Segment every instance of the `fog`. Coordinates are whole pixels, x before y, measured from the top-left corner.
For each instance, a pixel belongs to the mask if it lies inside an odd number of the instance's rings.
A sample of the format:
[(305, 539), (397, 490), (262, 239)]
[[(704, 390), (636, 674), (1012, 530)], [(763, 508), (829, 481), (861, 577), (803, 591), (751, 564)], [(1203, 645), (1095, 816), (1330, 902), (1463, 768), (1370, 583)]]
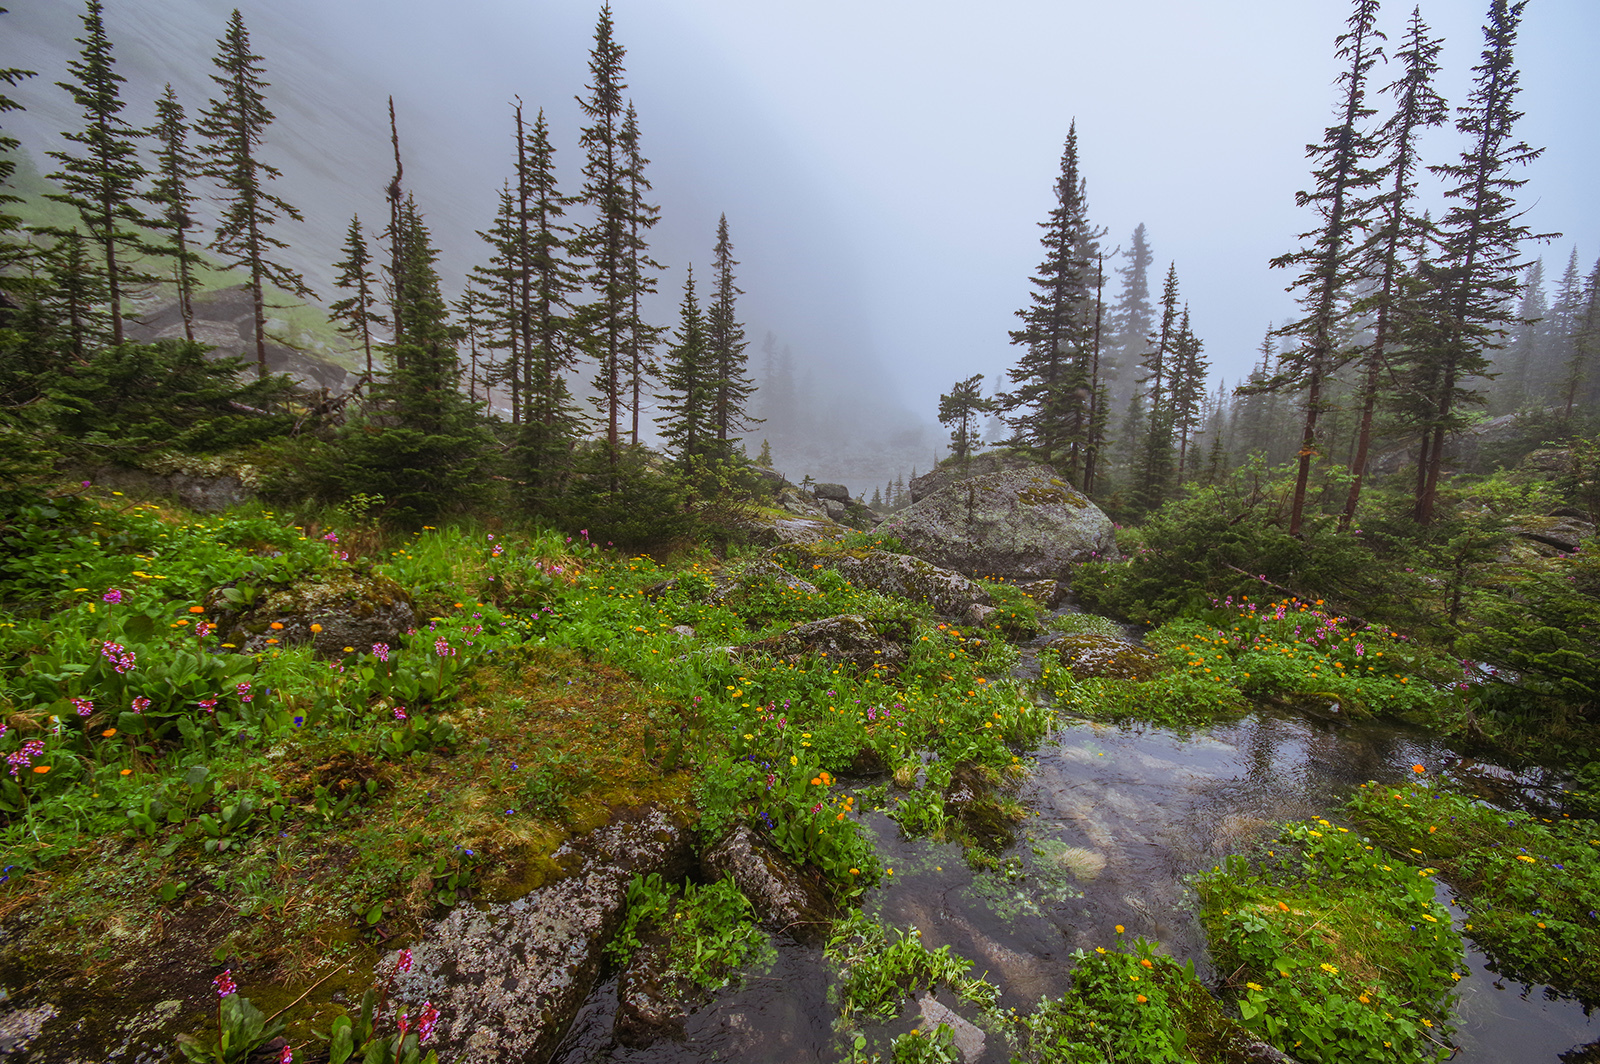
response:
[[(1233, 382), (1247, 370), (1264, 329), (1293, 312), (1285, 276), (1266, 267), (1313, 222), (1293, 201), (1308, 179), (1304, 148), (1331, 120), (1338, 64), (1332, 53), (1349, 4), (1331, 2), (1136, 0), (1114, 5), (1015, 0), (976, 5), (928, 0), (616, 0), (613, 13), (662, 219), (650, 239), (664, 269), (652, 320), (671, 325), (686, 263), (708, 273), (718, 214), (730, 219), (753, 369), (770, 330), (833, 407), (832, 430), (871, 452), (850, 461), (792, 457), (785, 472), (843, 479), (865, 494), (898, 469), (927, 468), (944, 433), (932, 420), (939, 393), (974, 372), (996, 379), (1017, 357), (1006, 339), (1041, 254), (1038, 240), (1067, 127), (1076, 119), (1091, 214), (1113, 250), (1143, 221), (1156, 256), (1155, 277), (1173, 260), (1215, 373)], [(407, 176), (443, 253), (441, 269), (449, 289), (486, 253), (474, 230), (487, 228), (512, 156), (510, 101), (547, 111), (566, 193), (580, 187), (579, 108), (598, 5), (560, 0), (247, 0), (239, 4), (273, 86), (267, 158), (286, 171), (277, 190), (308, 217), (279, 231), (322, 294), (351, 212), (378, 223), (390, 167), (385, 97), (396, 97)], [(1533, 249), (1557, 273), (1576, 244), (1586, 272), (1600, 250), (1600, 210), (1593, 194), (1600, 142), (1594, 135), (1600, 7), (1591, 0), (1533, 0), (1519, 34), (1521, 137), (1549, 151), (1529, 169), (1520, 200), (1535, 231), (1563, 230), (1556, 245)], [(232, 0), (106, 0), (108, 26), (137, 121), (168, 79), (193, 115), (211, 93), (209, 62)], [(78, 0), (10, 0), (0, 22), (0, 62), (41, 72), (13, 92), (30, 110), (4, 119), (37, 157), (77, 118), (58, 88), (80, 30)], [(1452, 105), (1466, 102), (1486, 0), (1434, 0), (1422, 15), (1446, 41), (1440, 87)], [(1452, 161), (1460, 145), (1452, 129), (1430, 137), (1428, 162)], [(1381, 23), (1396, 43), (1411, 5), (1391, 4)]]

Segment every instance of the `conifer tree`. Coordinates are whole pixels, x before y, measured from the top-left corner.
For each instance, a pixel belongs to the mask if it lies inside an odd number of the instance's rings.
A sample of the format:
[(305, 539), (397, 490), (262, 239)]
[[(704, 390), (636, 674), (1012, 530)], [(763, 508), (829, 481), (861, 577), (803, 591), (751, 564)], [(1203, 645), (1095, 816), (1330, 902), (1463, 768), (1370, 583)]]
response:
[(1179, 342), (1178, 279), (1173, 261), (1164, 281), (1159, 329), (1149, 338), (1142, 364), (1146, 374), (1139, 382), (1147, 387), (1142, 394), (1142, 415), (1145, 425), (1134, 483), (1135, 503), (1146, 512), (1156, 509), (1166, 499), (1173, 476), (1173, 447), (1176, 420), (1171, 395)]
[(582, 282), (567, 256), (570, 231), (562, 221), (570, 201), (558, 191), (554, 152), (543, 110), (538, 112), (524, 158), (525, 175), (519, 178), (530, 191), (522, 224), (527, 233), (529, 277), (527, 346), (529, 367), (527, 376), (528, 406), (519, 459), (531, 489), (547, 498), (555, 493), (570, 467), (574, 444), (583, 429), (583, 418), (573, 403), (566, 376), (576, 366), (578, 347), (573, 332), (572, 299)]
[(1517, 28), (1527, 0), (1492, 0), (1484, 30), (1485, 44), (1468, 104), (1458, 109), (1456, 129), (1469, 143), (1457, 162), (1429, 167), (1452, 184), (1445, 192), (1453, 204), (1440, 223), (1438, 277), (1444, 293), (1445, 331), (1434, 357), (1438, 366), (1426, 429), (1426, 457), (1414, 514), (1420, 524), (1431, 522), (1446, 438), (1460, 426), (1459, 406), (1482, 399), (1461, 383), (1488, 370), (1487, 352), (1500, 346), (1512, 317), (1506, 301), (1515, 293), (1518, 275), (1526, 264), (1519, 261), (1520, 244), (1536, 237), (1522, 219), (1512, 194), (1526, 181), (1511, 176), (1512, 167), (1530, 164), (1544, 152), (1514, 138), (1513, 128), (1521, 115), (1514, 107), (1519, 78), (1513, 55)]
[(1600, 259), (1598, 259), (1586, 282), (1580, 313), (1574, 317), (1568, 359), (1563, 380), (1564, 420), (1570, 422), (1575, 404), (1583, 393), (1587, 393), (1592, 403), (1596, 392), (1596, 368), (1600, 363)]
[(1186, 473), (1190, 454), (1190, 443), (1201, 422), (1206, 395), (1209, 360), (1202, 356), (1203, 344), (1192, 332), (1189, 309), (1185, 304), (1173, 352), (1171, 400), (1173, 422), (1178, 442), (1177, 474), (1181, 480)]
[(1549, 333), (1548, 310), (1544, 288), (1544, 271), (1541, 257), (1528, 264), (1521, 286), (1521, 297), (1510, 343), (1500, 364), (1500, 378), (1496, 382), (1506, 399), (1507, 409), (1523, 406), (1533, 402), (1539, 393), (1538, 366), (1540, 356), (1547, 343)]
[[(482, 292), (469, 280), (463, 289), (462, 294), (451, 306), (455, 313), (456, 335), (467, 344), (468, 358), (466, 370), (468, 399), (474, 403), (478, 402), (477, 388), (480, 381), (480, 360), (484, 321), (483, 315), (484, 299)], [(486, 386), (485, 406), (489, 405)]]
[(699, 458), (716, 452), (717, 442), (716, 404), (717, 384), (706, 323), (696, 298), (692, 264), (688, 269), (680, 309), (680, 321), (675, 342), (669, 347), (661, 373), (661, 382), (667, 391), (657, 396), (663, 413), (655, 419), (668, 451), (676, 456), (686, 471), (692, 469)]
[(1003, 399), (1015, 443), (1027, 447), (1044, 460), (1065, 460), (1067, 476), (1082, 485), (1082, 460), (1090, 442), (1096, 382), (1091, 380), (1090, 362), (1093, 337), (1098, 240), (1104, 233), (1093, 228), (1088, 219), (1075, 123), (1069, 128), (1055, 188), (1056, 205), (1042, 224), (1045, 258), (1031, 282), (1030, 306), (1016, 312), (1024, 327), (1011, 332), (1011, 342), (1026, 349), (1008, 376), (1017, 387)]
[[(20, 198), (6, 191), (17, 166), (12, 154), (19, 146), (17, 139), (0, 130), (0, 268), (9, 265), (20, 253), (17, 245), (12, 243), (14, 236), (21, 228), (21, 219), (6, 209), (8, 205), (20, 202)], [(0, 81), (9, 87), (14, 87), (20, 82), (36, 75), (35, 71), (19, 68), (0, 68)], [(0, 91), (0, 114), (25, 109), (16, 100)], [(6, 14), (6, 8), (0, 7), (0, 15)]]
[(394, 293), (397, 323), (387, 370), (376, 383), (373, 402), (360, 420), (348, 424), (337, 440), (333, 459), (323, 471), (328, 480), (345, 495), (360, 491), (383, 496), (386, 516), (403, 524), (424, 521), (481, 494), (487, 475), (487, 439), (472, 403), (460, 390), (460, 367), (451, 326), (435, 268), (437, 252), (413, 199), (407, 197), (397, 212), (394, 250), (400, 269)]
[(744, 431), (752, 420), (746, 414), (747, 405), (755, 390), (754, 383), (747, 374), (746, 340), (743, 325), (738, 321), (735, 300), (743, 292), (736, 286), (733, 269), (739, 262), (733, 259), (726, 214), (719, 218), (714, 256), (715, 287), (707, 318), (707, 338), (709, 359), (715, 382), (714, 422), (719, 454), (725, 457), (731, 452), (730, 438), (732, 434)]
[(265, 104), (262, 58), (251, 52), (248, 33), (238, 8), (233, 11), (213, 62), (221, 73), (210, 76), (221, 92), (209, 101), (195, 128), (206, 140), (201, 149), (207, 175), (217, 183), (221, 196), (221, 216), (210, 246), (224, 257), (223, 268), (244, 268), (249, 275), (258, 378), (266, 376), (266, 287), (269, 283), (299, 297), (312, 295), (300, 274), (272, 257), (289, 246), (269, 231), (281, 216), (303, 222), (300, 212), (268, 188), (282, 173), (260, 156), (265, 132), (275, 117)]
[(941, 423), (951, 427), (951, 456), (957, 461), (965, 463), (975, 445), (979, 444), (977, 425), (979, 416), (992, 410), (994, 404), (982, 397), (981, 384), (984, 374), (979, 374), (955, 383), (951, 392), (939, 397), (938, 418)]
[(650, 271), (662, 269), (650, 256), (644, 234), (659, 221), (659, 207), (647, 203), (643, 195), (652, 188), (643, 171), (650, 161), (641, 154), (636, 110), (630, 99), (618, 138), (624, 156), (627, 193), (628, 242), (625, 253), (625, 280), (629, 301), (624, 344), (631, 398), (631, 444), (638, 446), (642, 390), (647, 379), (654, 374), (653, 353), (662, 329), (645, 323), (641, 314), (641, 297), (656, 291), (656, 278)]
[(81, 147), (81, 155), (68, 151), (48, 152), (62, 167), (50, 176), (63, 190), (48, 197), (75, 208), (89, 238), (98, 248), (108, 300), (112, 343), (119, 344), (123, 341), (123, 302), (129, 286), (150, 280), (133, 266), (135, 255), (145, 247), (141, 232), (149, 223), (138, 207), (138, 187), (148, 172), (139, 160), (138, 140), (144, 135), (121, 116), (124, 106), (119, 86), (126, 80), (116, 72), (111, 43), (105, 32), (102, 0), (88, 0), (86, 13), (81, 16), (85, 35), (75, 40), (82, 46), (79, 56), (66, 64), (77, 81), (59, 83), (83, 114), (84, 129), (61, 134), (66, 140)]
[(1149, 246), (1145, 224), (1141, 222), (1132, 233), (1129, 245), (1121, 254), (1127, 263), (1115, 270), (1121, 281), (1121, 291), (1109, 314), (1108, 329), (1113, 357), (1111, 366), (1106, 375), (1111, 385), (1112, 402), (1119, 408), (1128, 404), (1137, 388), (1137, 373), (1135, 369), (1144, 354), (1145, 343), (1154, 325), (1148, 271), (1155, 258)]
[(361, 341), (365, 359), (364, 380), (371, 381), (374, 377), (372, 326), (386, 326), (386, 319), (377, 312), (376, 278), (371, 270), (372, 258), (358, 216), (353, 214), (343, 249), (346, 258), (332, 265), (339, 273), (334, 282), (336, 287), (352, 294), (329, 306), (329, 314), (334, 320), (342, 322), (341, 331)]
[(187, 340), (194, 341), (192, 300), (196, 284), (194, 269), (203, 259), (191, 246), (190, 234), (195, 226), (192, 211), (196, 198), (189, 185), (197, 173), (197, 161), (187, 143), (188, 129), (184, 110), (169, 82), (156, 104), (157, 124), (151, 131), (157, 142), (155, 181), (143, 198), (160, 210), (150, 222), (151, 227), (166, 234), (166, 243), (149, 249), (172, 259), (172, 276)]
[(508, 182), (499, 193), (498, 207), (492, 228), (477, 233), (490, 247), (489, 261), (471, 268), (470, 282), (478, 287), (483, 299), (477, 323), (482, 332), (481, 340), (487, 350), (507, 352), (497, 367), (491, 366), (487, 375), (490, 383), (507, 385), (510, 399), (510, 421), (513, 426), (521, 423), (524, 405), (522, 393), (523, 369), (526, 361), (523, 346), (523, 309), (528, 278), (528, 249), (516, 194)]
[(1570, 253), (1567, 266), (1558, 284), (1551, 306), (1545, 350), (1541, 351), (1539, 376), (1544, 385), (1539, 402), (1557, 401), (1564, 395), (1565, 373), (1571, 357), (1573, 340), (1583, 311), (1584, 292), (1578, 257), (1578, 250), (1575, 246)]
[(1296, 194), (1297, 205), (1313, 207), (1319, 219), (1318, 227), (1301, 235), (1314, 243), (1271, 261), (1274, 267), (1298, 267), (1301, 271), (1289, 290), (1300, 290), (1304, 316), (1284, 327), (1284, 334), (1297, 336), (1301, 343), (1289, 355), (1282, 383), (1305, 388), (1305, 407), (1298, 468), (1288, 530), (1291, 535), (1299, 535), (1312, 462), (1317, 453), (1317, 421), (1323, 410), (1325, 380), (1348, 356), (1337, 349), (1337, 330), (1350, 311), (1347, 296), (1357, 275), (1354, 251), (1369, 223), (1363, 196), (1378, 180), (1372, 164), (1379, 145), (1364, 125), (1374, 112), (1366, 103), (1368, 73), (1382, 54), (1383, 34), (1375, 28), (1378, 0), (1355, 0), (1347, 28), (1336, 40), (1337, 55), (1348, 62), (1338, 81), (1341, 91), (1337, 125), (1327, 127), (1322, 143), (1307, 146), (1307, 156), (1314, 161), (1315, 189)]
[(594, 212), (590, 222), (576, 233), (575, 247), (586, 265), (586, 279), (594, 298), (580, 309), (580, 322), (588, 355), (596, 362), (595, 402), (606, 424), (606, 440), (613, 469), (621, 439), (621, 412), (624, 404), (625, 368), (633, 294), (628, 284), (634, 220), (630, 202), (626, 147), (622, 142), (625, 49), (615, 39), (609, 1), (600, 12), (589, 62), (591, 79), (588, 97), (577, 99), (589, 124), (582, 128), (581, 141), (586, 153), (581, 200)]
[(1370, 445), (1381, 376), (1399, 331), (1403, 300), (1415, 292), (1416, 282), (1406, 276), (1405, 263), (1417, 240), (1425, 239), (1428, 228), (1411, 212), (1420, 165), (1417, 142), (1423, 131), (1444, 124), (1448, 114), (1445, 101), (1433, 88), (1441, 43), (1422, 20), (1419, 9), (1414, 9), (1404, 41), (1396, 55), (1404, 74), (1384, 90), (1395, 98), (1395, 110), (1378, 133), (1386, 157), (1379, 175), (1386, 191), (1374, 200), (1378, 222), (1360, 251), (1363, 275), (1376, 283), (1372, 293), (1357, 305), (1362, 312), (1374, 314), (1373, 334), (1365, 353), (1361, 390), (1361, 409), (1356, 446), (1350, 468), (1352, 478), (1340, 522), (1341, 530), (1349, 527), (1358, 508)]

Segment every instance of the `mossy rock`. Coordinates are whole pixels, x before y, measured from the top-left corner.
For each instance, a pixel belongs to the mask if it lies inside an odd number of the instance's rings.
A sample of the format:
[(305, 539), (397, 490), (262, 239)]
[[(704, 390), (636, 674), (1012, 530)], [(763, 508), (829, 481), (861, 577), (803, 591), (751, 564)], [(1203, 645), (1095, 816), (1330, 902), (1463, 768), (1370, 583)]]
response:
[(1159, 655), (1150, 649), (1124, 640), (1093, 633), (1082, 633), (1065, 636), (1048, 644), (1046, 648), (1059, 655), (1062, 665), (1078, 680), (1098, 677), (1140, 680), (1147, 679), (1160, 669), (1161, 661)]
[(231, 589), (246, 590), (239, 582), (213, 589), (203, 600), (208, 614), (216, 620), (223, 643), (244, 653), (260, 653), (275, 647), (289, 647), (311, 643), (319, 657), (331, 658), (369, 651), (374, 644), (398, 645), (417, 624), (417, 614), (410, 594), (391, 578), (337, 565), (316, 573), (314, 579), (287, 585), (269, 585), (254, 590), (252, 598), (242, 603), (232, 601)]

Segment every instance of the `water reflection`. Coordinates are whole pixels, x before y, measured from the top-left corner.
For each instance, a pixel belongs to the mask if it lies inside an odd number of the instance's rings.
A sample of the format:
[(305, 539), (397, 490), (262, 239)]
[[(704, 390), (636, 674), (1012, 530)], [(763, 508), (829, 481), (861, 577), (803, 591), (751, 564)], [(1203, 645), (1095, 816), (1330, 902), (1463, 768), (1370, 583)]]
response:
[[(928, 947), (951, 946), (1002, 988), (1002, 1005), (1023, 1009), (1067, 989), (1071, 951), (1112, 945), (1117, 926), (1161, 943), (1174, 957), (1195, 959), (1203, 979), (1214, 979), (1188, 879), (1228, 854), (1246, 849), (1277, 821), (1329, 815), (1361, 782), (1406, 780), (1415, 764), (1446, 770), (1470, 786), (1529, 795), (1534, 803), (1554, 791), (1544, 773), (1467, 759), (1433, 736), (1395, 725), (1320, 721), (1284, 712), (1261, 711), (1239, 720), (1183, 734), (1152, 727), (1070, 723), (1044, 743), (1020, 796), (1032, 812), (996, 868), (973, 872), (957, 846), (902, 839), (895, 824), (876, 812), (864, 817), (892, 874), (867, 907), (890, 925), (919, 928)], [(596, 1064), (600, 1061), (835, 1060), (825, 973), (816, 950), (782, 948), (777, 969), (695, 1015), (685, 1044), (635, 1051), (607, 1047), (615, 987), (601, 987), (557, 1060), (567, 1064)], [(1470, 976), (1460, 983), (1458, 1064), (1500, 1064), (1510, 1060), (1556, 1064), (1562, 1051), (1600, 1039), (1600, 1027), (1574, 1004), (1497, 983), (1481, 954), (1470, 952)], [(992, 1039), (984, 1060), (1005, 1061), (1006, 1051)]]

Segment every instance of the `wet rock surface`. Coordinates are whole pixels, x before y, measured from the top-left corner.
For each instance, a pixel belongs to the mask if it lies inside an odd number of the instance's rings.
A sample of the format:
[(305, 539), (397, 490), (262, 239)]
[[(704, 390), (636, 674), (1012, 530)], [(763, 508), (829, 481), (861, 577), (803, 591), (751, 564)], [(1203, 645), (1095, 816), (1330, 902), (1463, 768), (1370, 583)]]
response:
[(1085, 496), (1046, 467), (1011, 458), (980, 456), (965, 469), (945, 466), (919, 479), (918, 502), (886, 519), (879, 530), (899, 538), (908, 552), (939, 566), (969, 575), (1024, 580), (1065, 578), (1075, 564), (1091, 558), (1118, 558), (1111, 520)]
[(798, 942), (815, 943), (825, 939), (830, 922), (840, 914), (820, 876), (810, 868), (798, 867), (761, 841), (748, 826), (738, 825), (702, 853), (701, 863), (706, 875), (714, 880), (730, 875), (740, 890), (752, 903), (759, 921), (768, 931), (787, 934)]
[[(509, 1064), (548, 1059), (594, 985), (601, 967), (601, 949), (623, 919), (628, 882), (634, 874), (661, 873), (665, 879), (682, 878), (690, 857), (685, 826), (657, 806), (627, 812), (609, 824), (559, 849), (554, 856), (572, 874), (517, 901), (480, 907), (461, 905), (430, 928), (412, 948), (413, 969), (395, 978), (395, 998), (412, 1008), (429, 999), (441, 1012), (436, 1045), (441, 1059), (471, 1064)], [(393, 966), (392, 958), (383, 959), (380, 970)]]
[(618, 981), (618, 1003), (613, 1025), (613, 1037), (624, 1046), (643, 1048), (665, 1039), (682, 1040), (685, 1036), (685, 1023), (692, 1009), (709, 1000), (709, 996), (691, 980), (672, 971), (670, 939), (653, 933), (634, 952)]

